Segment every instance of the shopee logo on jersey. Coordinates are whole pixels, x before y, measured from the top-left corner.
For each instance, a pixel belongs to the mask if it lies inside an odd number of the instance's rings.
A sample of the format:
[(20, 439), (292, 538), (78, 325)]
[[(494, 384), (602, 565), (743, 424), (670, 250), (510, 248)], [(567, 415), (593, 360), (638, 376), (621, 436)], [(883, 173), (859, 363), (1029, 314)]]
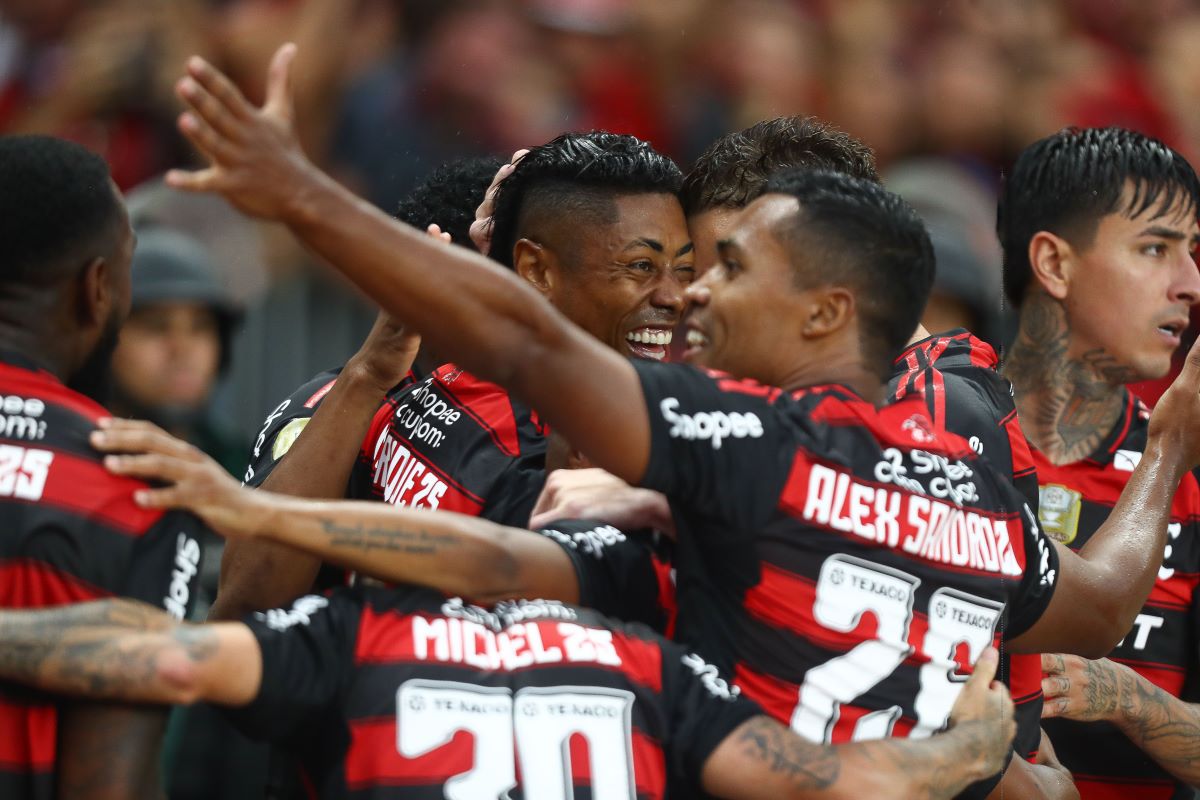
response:
[(672, 438), (680, 438), (690, 440), (710, 440), (713, 449), (720, 449), (723, 440), (729, 438), (761, 438), (764, 432), (760, 418), (752, 412), (745, 413), (716, 411), (688, 414), (678, 413), (679, 399), (674, 397), (666, 397), (660, 403), (660, 409), (664, 419), (672, 425), (669, 434)]
[(182, 532), (178, 534), (175, 559), (167, 595), (163, 599), (164, 607), (171, 616), (180, 621), (185, 618), (191, 594), (191, 583), (198, 571), (201, 554), (200, 546), (195, 539)]
[(391, 504), (411, 507), (437, 509), (448, 487), (410, 449), (393, 437), (390, 430), (385, 430), (378, 439), (375, 447), (372, 473), (374, 485), (382, 491), (386, 502)]
[(1015, 577), (1024, 574), (1013, 549), (1006, 520), (993, 518), (921, 495), (860, 483), (850, 475), (819, 464), (811, 464), (803, 503), (802, 517), (817, 524), (848, 533), (936, 562)]

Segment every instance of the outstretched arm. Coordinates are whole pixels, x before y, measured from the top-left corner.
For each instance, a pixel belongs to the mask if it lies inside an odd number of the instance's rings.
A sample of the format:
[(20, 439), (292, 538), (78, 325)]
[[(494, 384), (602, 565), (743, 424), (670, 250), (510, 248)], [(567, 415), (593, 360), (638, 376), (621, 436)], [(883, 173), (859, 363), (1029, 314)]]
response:
[(1091, 658), (1103, 658), (1129, 632), (1153, 585), (1163, 557), (1173, 497), (1183, 477), (1200, 459), (1200, 340), (1188, 352), (1183, 370), (1160, 400), (1150, 420), (1148, 441), (1143, 456), (1106, 521), (1077, 555), (1065, 547), (1059, 547), (1060, 567), (1056, 591), (1044, 615), (1027, 631), (1009, 642), (1014, 653), (1068, 652)]
[[(597, 464), (627, 481), (638, 482), (648, 462), (649, 426), (638, 377), (628, 362), (570, 323), (531, 287), (477, 253), (430, 240), (425, 234), (396, 221), (340, 186), (305, 158), (295, 138), (289, 83), (290, 65), (296, 49), (286, 44), (272, 61), (267, 102), (261, 110), (250, 105), (227, 78), (201, 59), (193, 58), (177, 89), (190, 110), (180, 118), (180, 128), (207, 158), (212, 166), (197, 173), (170, 172), (168, 182), (179, 189), (218, 192), (245, 213), (285, 223), (300, 240), (342, 272), (379, 305), (414, 326), (434, 350), (468, 370), (513, 390)], [(596, 425), (595, 420), (621, 420), (621, 426)]]
[(134, 600), (116, 599), (34, 611), (0, 611), (0, 679), (15, 681), (53, 692), (92, 699), (139, 703), (186, 704), (202, 700), (224, 705), (238, 706), (248, 704), (258, 692), (262, 669), (261, 653), (252, 632), (242, 623), (198, 625), (177, 622), (162, 611)]
[(539, 534), (456, 513), (403, 508), (367, 502), (309, 500), (242, 488), (215, 462), (194, 447), (145, 422), (110, 420), (91, 440), (100, 450), (126, 454), (107, 457), (105, 465), (118, 474), (137, 476), (167, 483), (167, 488), (142, 490), (136, 499), (145, 507), (190, 509), (222, 535), (278, 544), (385, 581), (411, 583), (486, 602), (512, 598), (545, 598), (577, 603), (580, 589), (573, 565), (561, 547)]
[(705, 764), (702, 775), (705, 790), (717, 796), (739, 800), (780, 800), (784, 798), (951, 798), (973, 783), (996, 774), (1002, 769), (1016, 730), (1012, 702), (1005, 687), (993, 680), (998, 659), (995, 649), (986, 649), (975, 666), (975, 672), (964, 686), (951, 714), (951, 730), (924, 740), (891, 738), (833, 746), (810, 743), (776, 721), (762, 715), (743, 723), (718, 746)]
[(1083, 722), (1106, 721), (1116, 726), (1135, 745), (1177, 779), (1193, 787), (1200, 787), (1200, 705), (1185, 702), (1156, 686), (1130, 668), (1107, 659), (1089, 660), (1069, 655), (1043, 654), (1045, 704), (1043, 708), (1043, 718), (1059, 717)]

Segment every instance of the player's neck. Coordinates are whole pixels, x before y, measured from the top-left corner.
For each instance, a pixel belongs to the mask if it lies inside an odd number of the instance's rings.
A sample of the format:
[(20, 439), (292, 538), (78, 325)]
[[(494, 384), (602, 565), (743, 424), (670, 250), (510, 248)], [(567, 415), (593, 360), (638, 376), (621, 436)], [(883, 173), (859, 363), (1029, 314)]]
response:
[(1077, 355), (1072, 353), (1068, 320), (1061, 304), (1041, 293), (1033, 293), (1021, 307), (1019, 332), (1005, 362), (1004, 374), (1012, 382), (1021, 425), (1030, 441), (1054, 464), (1065, 464), (1088, 457), (1116, 424), (1124, 404), (1124, 384), (1128, 377), (1123, 370), (1112, 366), (1104, 351), (1090, 351)]
[(877, 373), (858, 362), (849, 362), (835, 363), (831, 360), (824, 362), (819, 362), (798, 370), (786, 380), (778, 384), (786, 390), (793, 391), (814, 386), (833, 384), (841, 384), (847, 386), (867, 401), (878, 407), (883, 405), (885, 397), (884, 384)]
[(70, 356), (59, 345), (63, 345), (65, 337), (11, 321), (0, 309), (0, 349), (18, 353), (36, 362), (65, 383), (71, 369)]

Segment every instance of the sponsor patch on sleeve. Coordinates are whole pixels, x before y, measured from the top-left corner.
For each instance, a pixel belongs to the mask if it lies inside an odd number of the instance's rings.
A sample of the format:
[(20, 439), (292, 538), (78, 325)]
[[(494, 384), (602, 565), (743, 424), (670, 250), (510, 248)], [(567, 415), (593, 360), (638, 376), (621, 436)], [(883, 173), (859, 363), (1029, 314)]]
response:
[(273, 441), (272, 450), (272, 458), (277, 461), (283, 457), (290, 449), (308, 424), (311, 418), (306, 417), (292, 420), (282, 427)]

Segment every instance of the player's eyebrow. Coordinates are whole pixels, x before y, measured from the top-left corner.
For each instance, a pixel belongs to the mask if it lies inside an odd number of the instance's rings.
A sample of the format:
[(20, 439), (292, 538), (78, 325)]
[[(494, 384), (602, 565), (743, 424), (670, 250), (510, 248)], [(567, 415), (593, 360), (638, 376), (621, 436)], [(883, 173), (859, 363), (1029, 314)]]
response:
[(726, 251), (735, 250), (739, 248), (733, 239), (722, 239), (717, 242), (718, 253), (724, 255)]
[(652, 239), (642, 238), (638, 238), (629, 243), (624, 249), (626, 251), (639, 247), (647, 247), (657, 252), (664, 253), (664, 247), (661, 242)]
[(684, 255), (692, 251), (694, 247), (692, 242), (688, 242), (677, 251), (676, 256), (677, 257)]
[[(1174, 241), (1181, 241), (1188, 238), (1186, 234), (1176, 229), (1160, 225), (1152, 225), (1140, 231), (1139, 236), (1152, 236), (1166, 239)], [(1200, 240), (1200, 236), (1195, 235), (1191, 237), (1192, 241)]]

